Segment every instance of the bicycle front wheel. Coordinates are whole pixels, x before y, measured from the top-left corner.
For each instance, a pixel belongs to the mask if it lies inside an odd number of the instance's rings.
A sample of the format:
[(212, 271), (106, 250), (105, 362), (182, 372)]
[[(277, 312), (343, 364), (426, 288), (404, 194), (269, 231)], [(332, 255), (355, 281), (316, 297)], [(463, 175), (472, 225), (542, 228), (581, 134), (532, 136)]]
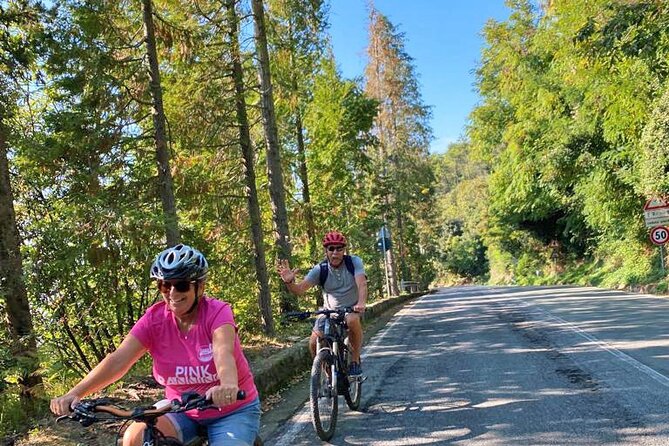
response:
[(334, 359), (328, 350), (321, 350), (316, 356), (313, 362), (311, 374), (310, 397), (310, 403), (313, 426), (318, 436), (325, 441), (331, 439), (335, 431), (338, 412), (338, 396), (337, 389), (334, 387), (332, 378), (335, 372), (333, 367)]
[[(344, 394), (345, 400), (348, 406), (352, 410), (359, 410), (360, 406), (361, 397), (362, 389), (362, 377), (350, 378), (346, 375), (345, 379), (348, 380)], [(350, 349), (350, 347), (347, 342), (347, 361), (348, 367), (352, 362), (352, 355)]]

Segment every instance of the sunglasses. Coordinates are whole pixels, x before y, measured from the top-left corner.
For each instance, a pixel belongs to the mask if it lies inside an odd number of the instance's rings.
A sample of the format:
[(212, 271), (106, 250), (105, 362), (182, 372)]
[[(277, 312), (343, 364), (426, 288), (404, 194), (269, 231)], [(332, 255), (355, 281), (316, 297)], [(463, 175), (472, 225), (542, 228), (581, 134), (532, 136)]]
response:
[(179, 292), (185, 292), (189, 291), (192, 283), (195, 283), (195, 281), (183, 280), (179, 280), (174, 282), (162, 280), (157, 281), (158, 287), (161, 292), (169, 293), (173, 287)]
[(340, 246), (328, 246), (327, 249), (330, 252), (342, 252), (345, 248), (346, 247)]

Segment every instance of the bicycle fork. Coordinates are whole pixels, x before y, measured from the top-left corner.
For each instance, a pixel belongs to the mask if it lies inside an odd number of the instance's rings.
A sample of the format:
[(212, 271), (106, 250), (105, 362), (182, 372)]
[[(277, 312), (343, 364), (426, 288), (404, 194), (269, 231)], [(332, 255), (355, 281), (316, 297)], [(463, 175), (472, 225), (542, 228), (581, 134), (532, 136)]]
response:
[(328, 351), (329, 361), (328, 359), (330, 381), (331, 385), (329, 389), (330, 395), (336, 397), (338, 394), (338, 352), (339, 348), (336, 342), (324, 342), (318, 337), (316, 347), (317, 355), (319, 355), (321, 351)]

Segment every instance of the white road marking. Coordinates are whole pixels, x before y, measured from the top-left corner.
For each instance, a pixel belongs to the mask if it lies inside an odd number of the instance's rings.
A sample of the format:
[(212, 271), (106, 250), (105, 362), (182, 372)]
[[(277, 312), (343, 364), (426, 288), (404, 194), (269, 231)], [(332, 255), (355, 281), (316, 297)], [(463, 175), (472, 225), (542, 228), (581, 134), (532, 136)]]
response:
[(669, 377), (666, 376), (626, 354), (606, 342), (602, 341), (571, 323), (559, 317), (540, 307), (522, 299), (515, 299), (518, 301), (523, 302), (526, 306), (530, 306), (543, 314), (543, 315), (561, 325), (566, 327), (585, 339), (589, 341), (617, 358), (633, 367), (664, 386), (669, 387)]

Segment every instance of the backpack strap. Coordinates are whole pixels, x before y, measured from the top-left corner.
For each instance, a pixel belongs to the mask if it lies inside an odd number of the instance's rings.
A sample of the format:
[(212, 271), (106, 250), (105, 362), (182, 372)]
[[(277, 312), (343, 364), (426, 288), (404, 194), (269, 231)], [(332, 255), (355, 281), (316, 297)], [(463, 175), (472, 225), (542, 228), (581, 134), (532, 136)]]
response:
[(327, 258), (320, 263), (320, 269), (319, 282), (321, 289), (324, 285), (327, 279), (329, 271)]
[(346, 268), (352, 276), (355, 276), (355, 267), (354, 267), (352, 258), (349, 254), (344, 256), (344, 261)]
[[(329, 273), (328, 261), (329, 260), (325, 259), (319, 264), (320, 268), (319, 283), (322, 289), (324, 285)], [(345, 255), (343, 259), (347, 270), (353, 277), (355, 274), (355, 269), (351, 255)]]

